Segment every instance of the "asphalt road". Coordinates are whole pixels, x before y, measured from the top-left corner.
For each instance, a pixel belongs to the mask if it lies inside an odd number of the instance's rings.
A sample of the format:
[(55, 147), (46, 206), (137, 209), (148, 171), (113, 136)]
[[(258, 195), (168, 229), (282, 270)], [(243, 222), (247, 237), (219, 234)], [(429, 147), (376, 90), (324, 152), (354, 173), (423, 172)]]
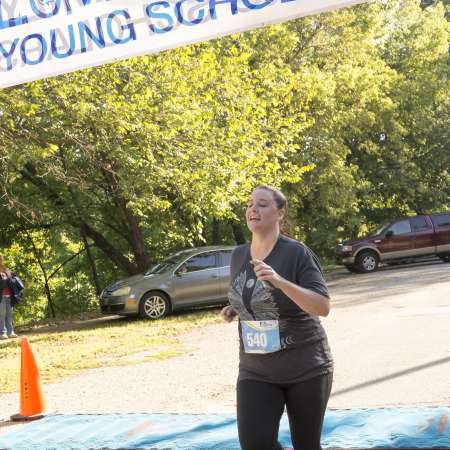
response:
[(329, 407), (363, 407), (397, 405), (450, 405), (450, 265), (435, 260), (407, 266), (387, 266), (372, 274), (360, 275), (346, 273), (345, 269), (333, 274), (328, 284), (332, 295), (332, 314), (322, 321), (327, 330), (335, 359), (335, 372), (334, 387)]

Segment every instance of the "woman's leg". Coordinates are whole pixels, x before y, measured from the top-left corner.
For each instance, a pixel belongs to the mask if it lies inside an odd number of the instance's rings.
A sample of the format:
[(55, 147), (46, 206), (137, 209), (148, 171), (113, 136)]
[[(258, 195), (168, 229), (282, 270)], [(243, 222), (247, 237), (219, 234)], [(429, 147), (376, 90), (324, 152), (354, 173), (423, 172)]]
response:
[(281, 448), (277, 442), (279, 427), (279, 423), (284, 410), (285, 402), (284, 394), (281, 387), (268, 383), (251, 380), (243, 380), (238, 382), (237, 387), (237, 415), (239, 439), (242, 450), (277, 450)]
[(286, 404), (294, 450), (321, 450), (320, 440), (324, 416), (328, 400), (330, 395), (332, 382), (332, 374), (320, 376), (304, 382), (290, 385), (286, 391)]
[(11, 305), (11, 297), (9, 297), (6, 301), (6, 313), (5, 322), (7, 334), (10, 335), (14, 334), (13, 323), (13, 309)]
[(6, 334), (7, 329), (6, 328), (6, 300), (5, 298), (0, 296), (0, 335), (2, 335)]

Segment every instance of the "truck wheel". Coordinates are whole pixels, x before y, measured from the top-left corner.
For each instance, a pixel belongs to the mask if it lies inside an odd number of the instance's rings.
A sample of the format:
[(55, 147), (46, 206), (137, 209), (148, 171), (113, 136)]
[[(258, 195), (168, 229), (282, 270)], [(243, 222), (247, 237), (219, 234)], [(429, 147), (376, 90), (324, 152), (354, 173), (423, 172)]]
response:
[(360, 271), (353, 265), (345, 265), (345, 267), (349, 272), (353, 273), (357, 273)]
[(438, 255), (441, 260), (445, 262), (450, 262), (450, 253), (446, 253), (448, 254), (442, 254)]
[(139, 314), (141, 318), (151, 320), (156, 320), (162, 318), (166, 316), (171, 313), (170, 301), (168, 297), (164, 293), (160, 292), (147, 292), (142, 298), (139, 305)]
[(379, 262), (379, 257), (375, 252), (371, 251), (363, 251), (357, 255), (356, 260), (356, 266), (359, 271), (365, 273), (373, 272), (377, 270)]

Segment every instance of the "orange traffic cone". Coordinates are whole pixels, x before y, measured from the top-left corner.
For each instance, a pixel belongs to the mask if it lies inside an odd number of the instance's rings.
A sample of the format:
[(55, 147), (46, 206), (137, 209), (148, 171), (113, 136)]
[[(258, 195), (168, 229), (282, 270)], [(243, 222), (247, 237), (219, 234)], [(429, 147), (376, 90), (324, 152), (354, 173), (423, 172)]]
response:
[(21, 380), (20, 403), (20, 413), (15, 415), (11, 416), (11, 420), (22, 421), (26, 421), (39, 419), (43, 417), (42, 413), (44, 410), (44, 400), (40, 384), (40, 380), (39, 373), (32, 350), (27, 338), (23, 337), (21, 341)]

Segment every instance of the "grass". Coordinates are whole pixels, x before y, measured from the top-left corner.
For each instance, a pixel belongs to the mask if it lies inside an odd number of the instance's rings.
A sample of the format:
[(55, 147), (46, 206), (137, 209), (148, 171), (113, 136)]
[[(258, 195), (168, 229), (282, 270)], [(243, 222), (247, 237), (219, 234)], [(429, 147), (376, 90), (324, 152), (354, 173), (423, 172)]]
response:
[[(145, 361), (165, 359), (179, 355), (188, 350), (179, 341), (176, 337), (204, 325), (221, 322), (218, 308), (200, 311), (179, 313), (159, 321), (147, 321), (135, 319), (115, 318), (62, 324), (55, 326), (45, 326), (20, 334), (29, 338), (40, 373), (42, 383), (55, 381), (61, 378), (73, 375), (84, 369), (106, 366), (134, 364)], [(19, 391), (20, 385), (20, 339), (12, 340), (0, 341), (0, 393)]]
[(325, 258), (320, 258), (321, 266), (323, 270), (325, 273), (330, 272), (337, 269), (342, 268), (342, 265), (338, 264), (334, 258), (327, 258), (323, 257)]

